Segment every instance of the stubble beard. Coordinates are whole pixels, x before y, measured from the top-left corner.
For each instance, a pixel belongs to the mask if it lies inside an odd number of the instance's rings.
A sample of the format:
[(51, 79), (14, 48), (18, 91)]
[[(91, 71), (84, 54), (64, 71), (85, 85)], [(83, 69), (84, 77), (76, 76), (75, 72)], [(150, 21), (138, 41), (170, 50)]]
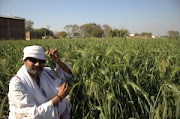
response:
[(42, 72), (43, 68), (41, 67), (36, 66), (32, 67), (26, 67), (26, 68), (28, 72), (29, 73), (33, 75), (38, 75)]

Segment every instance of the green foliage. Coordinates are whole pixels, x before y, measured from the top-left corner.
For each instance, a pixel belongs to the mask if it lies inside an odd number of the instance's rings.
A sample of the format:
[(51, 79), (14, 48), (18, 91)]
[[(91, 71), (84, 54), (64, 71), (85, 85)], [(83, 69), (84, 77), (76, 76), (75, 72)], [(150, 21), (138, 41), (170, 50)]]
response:
[(129, 33), (130, 32), (126, 29), (117, 30), (119, 29), (117, 29), (113, 29), (115, 30), (111, 30), (109, 35), (112, 37), (119, 37), (117, 38), (121, 37), (125, 38)]
[(34, 30), (33, 29), (34, 22), (30, 20), (25, 20), (25, 30), (28, 31)]
[(170, 30), (169, 32), (168, 30), (169, 39), (174, 39), (172, 38), (177, 39), (179, 38), (179, 31)]
[(98, 25), (94, 23), (88, 23), (90, 24), (85, 24), (80, 27), (80, 29), (82, 33), (81, 34), (82, 36), (87, 38), (94, 37), (98, 38), (102, 37), (103, 31), (100, 26), (101, 25)]
[(101, 38), (103, 34), (103, 30), (99, 29), (96, 29), (92, 31), (91, 34), (92, 37)]
[[(4, 72), (0, 74), (0, 87), (1, 91), (0, 95), (1, 107), (7, 112), (8, 106), (7, 100), (3, 97), (7, 97), (9, 79), (15, 74), (22, 64), (22, 51), (25, 46), (30, 45), (42, 45), (46, 51), (52, 48), (56, 48), (60, 51), (63, 61), (67, 62), (71, 66), (74, 75), (71, 83), (73, 83), (70, 94), (71, 95), (72, 109), (72, 119), (82, 118), (85, 119), (125, 119), (129, 118), (146, 119), (179, 119), (180, 115), (180, 54), (179, 48), (180, 44), (179, 40), (159, 39), (126, 39), (128, 40), (118, 39), (72, 39), (50, 40), (17, 41), (1, 41), (0, 48), (1, 52), (0, 53), (0, 71)], [(47, 62), (47, 66), (53, 67), (54, 65), (48, 57)], [(4, 115), (7, 113), (1, 111)]]
[(48, 29), (44, 28), (39, 28), (41, 29), (36, 29), (34, 30), (35, 34), (40, 34), (42, 36), (54, 36), (54, 33)]
[(66, 32), (61, 32), (60, 36), (64, 38), (68, 35), (67, 34)]

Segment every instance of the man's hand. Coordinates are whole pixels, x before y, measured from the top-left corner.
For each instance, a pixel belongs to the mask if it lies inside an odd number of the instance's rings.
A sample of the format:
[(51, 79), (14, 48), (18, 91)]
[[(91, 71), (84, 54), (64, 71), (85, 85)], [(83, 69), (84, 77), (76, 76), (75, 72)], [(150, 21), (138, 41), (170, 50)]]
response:
[(57, 49), (51, 49), (53, 50), (49, 50), (47, 53), (55, 63), (61, 62), (60, 61), (60, 57), (59, 53)]
[(66, 97), (69, 93), (70, 89), (69, 88), (68, 83), (65, 82), (63, 83), (62, 84), (58, 89), (57, 95), (56, 96), (52, 98), (52, 102), (54, 106), (57, 106), (60, 101), (62, 101), (62, 99)]
[(61, 97), (62, 99), (66, 97), (69, 93), (70, 89), (67, 82), (64, 82), (58, 89), (57, 95)]
[(57, 49), (51, 49), (53, 50), (49, 50), (47, 53), (55, 63), (59, 65), (59, 67), (60, 67), (66, 72), (72, 75), (72, 74), (71, 70), (59, 59), (61, 58), (59, 53)]

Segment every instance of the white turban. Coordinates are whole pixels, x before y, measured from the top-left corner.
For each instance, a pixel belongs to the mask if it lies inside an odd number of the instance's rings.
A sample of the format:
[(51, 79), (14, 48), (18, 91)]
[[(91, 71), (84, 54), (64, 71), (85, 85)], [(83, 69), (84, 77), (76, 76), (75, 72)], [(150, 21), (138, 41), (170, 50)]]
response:
[(24, 61), (27, 57), (31, 57), (43, 60), (46, 60), (44, 50), (42, 47), (43, 46), (28, 46), (26, 47), (25, 47), (23, 51), (24, 53), (23, 59)]

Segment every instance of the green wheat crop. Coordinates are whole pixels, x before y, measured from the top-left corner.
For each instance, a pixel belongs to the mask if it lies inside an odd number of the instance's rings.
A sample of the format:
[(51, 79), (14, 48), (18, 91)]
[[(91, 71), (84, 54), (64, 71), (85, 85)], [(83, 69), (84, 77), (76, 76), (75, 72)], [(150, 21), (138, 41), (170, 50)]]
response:
[[(47, 40), (17, 41), (1, 41), (0, 48), (0, 99), (1, 107), (0, 118), (4, 115), (8, 115), (8, 99), (7, 101), (8, 85), (9, 81), (23, 63), (22, 60), (23, 53), (22, 52), (24, 47), (28, 45), (42, 45), (46, 51), (52, 48), (57, 48), (61, 54), (62, 60), (70, 64), (74, 75), (71, 90), (72, 114), (72, 119), (136, 119), (180, 119), (180, 44), (180, 40), (156, 39), (128, 39), (126, 40), (122, 39), (110, 38), (108, 39), (69, 39)], [(53, 67), (54, 65), (48, 57), (47, 62), (47, 66)]]

